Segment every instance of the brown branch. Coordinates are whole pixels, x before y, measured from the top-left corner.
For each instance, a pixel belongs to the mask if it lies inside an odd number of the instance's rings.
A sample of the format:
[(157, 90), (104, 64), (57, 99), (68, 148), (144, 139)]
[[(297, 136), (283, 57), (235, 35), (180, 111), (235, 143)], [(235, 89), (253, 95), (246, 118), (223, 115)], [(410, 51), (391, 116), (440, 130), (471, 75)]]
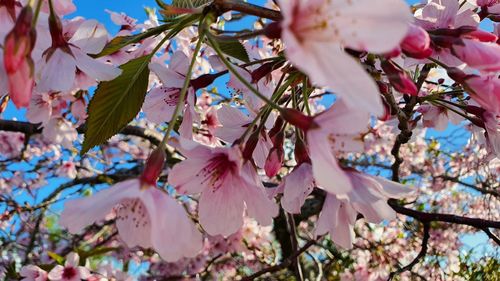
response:
[(481, 229), (488, 235), (488, 237), (491, 239), (497, 244), (500, 246), (500, 238), (490, 231), (489, 228), (483, 228), (485, 229)]
[(486, 228), (493, 228), (500, 229), (500, 221), (485, 220), (483, 219), (466, 217), (448, 214), (436, 213), (431, 213), (423, 212), (407, 208), (398, 204), (397, 200), (393, 199), (389, 199), (388, 202), (391, 207), (398, 213), (406, 215), (424, 223), (436, 221), (471, 226), (483, 230)]
[[(267, 273), (270, 273), (278, 271), (286, 268), (290, 266), (294, 261), (296, 259), (303, 253), (308, 250), (311, 246), (316, 244), (317, 240), (309, 240), (307, 243), (292, 255), (290, 256), (281, 263), (277, 265), (266, 268), (259, 271), (251, 275), (245, 277), (240, 280), (243, 281), (250, 281), (255, 279)], [(318, 239), (320, 238), (319, 236)]]
[[(417, 104), (418, 100), (417, 96), (410, 97), (403, 109), (400, 109), (394, 98), (391, 92), (385, 95), (388, 102), (390, 104), (391, 110), (396, 110), (396, 114), (399, 121), (398, 127), (401, 131), (396, 138), (396, 140), (391, 152), (395, 159), (392, 165), (392, 180), (398, 182), (399, 182), (399, 170), (401, 165), (403, 161), (399, 154), (401, 146), (409, 141), (412, 135), (412, 129), (410, 126), (409, 122), (413, 116), (414, 108)], [(426, 64), (422, 69), (417, 82), (417, 88), (419, 91), (433, 66), (430, 64)]]
[(240, 12), (246, 14), (248, 14), (277, 21), (281, 20), (283, 15), (278, 11), (259, 6), (237, 0), (215, 0), (214, 5), (217, 9), (223, 13), (231, 10)]
[[(27, 122), (10, 120), (0, 120), (0, 131), (19, 132), (25, 134), (27, 138), (31, 137), (33, 135), (39, 134), (43, 131), (39, 124), (35, 124)], [(156, 132), (137, 126), (129, 125), (122, 129), (118, 134), (140, 137), (147, 140), (153, 144), (158, 145), (161, 141), (161, 137)], [(78, 133), (82, 134), (85, 133), (85, 126), (81, 126), (77, 128)]]
[(406, 271), (411, 271), (414, 266), (419, 263), (420, 259), (424, 258), (427, 252), (428, 248), (428, 243), (430, 236), (430, 223), (428, 222), (423, 222), (423, 233), (422, 244), (421, 249), (417, 256), (414, 259), (414, 260), (407, 265), (401, 268), (394, 272), (391, 272), (388, 279), (389, 281), (393, 279), (395, 275), (400, 274)]

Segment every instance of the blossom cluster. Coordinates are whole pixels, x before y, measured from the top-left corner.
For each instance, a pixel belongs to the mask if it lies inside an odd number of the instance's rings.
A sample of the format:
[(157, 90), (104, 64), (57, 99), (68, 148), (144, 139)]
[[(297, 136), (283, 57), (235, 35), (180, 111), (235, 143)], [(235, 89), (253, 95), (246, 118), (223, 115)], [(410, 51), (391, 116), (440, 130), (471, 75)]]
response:
[[(141, 279), (210, 277), (228, 280), (262, 272), (278, 261), (295, 265), (318, 263), (342, 280), (384, 280), (398, 274), (409, 280), (415, 275), (436, 280), (458, 280), (464, 244), (459, 233), (485, 233), (498, 244), (500, 147), (500, 26), (491, 22), (500, 20), (500, 2), (495, 0), (432, 0), (410, 7), (404, 0), (296, 0), (270, 1), (263, 7), (236, 1), (201, 1), (194, 6), (158, 1), (158, 9), (146, 9), (148, 19), (142, 23), (126, 14), (107, 11), (120, 32), (112, 36), (98, 20), (71, 17), (77, 8), (70, 0), (0, 0), (0, 114), (25, 108), (24, 121), (0, 119), (0, 196), (0, 229), (17, 235), (24, 251), (15, 248), (11, 239), (0, 240), (6, 251), (1, 274), (26, 280), (129, 280), (128, 261), (148, 262), (148, 272)], [(227, 27), (244, 14), (258, 17), (251, 27), (234, 32)], [(419, 246), (432, 258), (419, 264)], [(117, 270), (115, 261), (127, 261), (127, 266)], [(45, 213), (58, 212), (57, 220)], [(299, 261), (305, 251), (311, 258)], [(455, 214), (453, 218), (433, 213)]]

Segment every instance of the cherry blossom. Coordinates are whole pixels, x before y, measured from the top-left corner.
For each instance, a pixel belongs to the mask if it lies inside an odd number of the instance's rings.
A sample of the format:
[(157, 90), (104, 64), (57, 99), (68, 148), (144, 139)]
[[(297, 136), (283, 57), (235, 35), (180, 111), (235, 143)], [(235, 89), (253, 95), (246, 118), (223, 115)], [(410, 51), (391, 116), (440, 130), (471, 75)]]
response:
[(49, 280), (54, 281), (75, 281), (83, 279), (87, 279), (91, 276), (89, 270), (85, 267), (79, 265), (80, 258), (77, 253), (71, 252), (73, 253), (68, 254), (64, 265), (57, 265), (49, 272), (48, 276)]
[(44, 54), (39, 62), (39, 68), (37, 72), (37, 91), (69, 91), (73, 89), (76, 80), (76, 72), (77, 68), (83, 73), (94, 80), (103, 81), (112, 80), (120, 74), (121, 70), (96, 59), (91, 58), (88, 54), (98, 54), (104, 47), (107, 42), (107, 31), (101, 24), (94, 20), (87, 20), (81, 23), (75, 33), (69, 38), (64, 38), (61, 26), (59, 19), (52, 18), (49, 22), (51, 26), (52, 46), (44, 52)]
[[(393, 0), (380, 0), (376, 1), (284, 1), (279, 3), (284, 17), (282, 24), (282, 38), (286, 47), (286, 55), (299, 68), (311, 76), (312, 82), (321, 86), (327, 86), (342, 96), (348, 105), (362, 108), (367, 111), (378, 115), (382, 115), (382, 105), (378, 95), (378, 89), (375, 83), (355, 59), (346, 54), (341, 47), (381, 53), (390, 51), (397, 46), (406, 34), (411, 17), (407, 6), (403, 1)], [(359, 15), (363, 15), (363, 20), (354, 19)]]
[[(161, 86), (154, 87), (146, 96), (143, 108), (147, 119), (158, 124), (170, 121), (174, 112), (176, 106), (179, 101), (180, 93), (185, 80), (189, 65), (188, 57), (181, 50), (174, 53), (170, 59), (169, 69), (158, 63), (151, 63), (149, 68), (157, 75), (161, 82)], [(181, 132), (184, 137), (190, 137), (192, 134), (192, 124), (197, 115), (194, 111), (194, 90), (190, 87), (187, 94), (186, 100), (186, 104), (183, 111), (185, 117), (181, 126)]]
[(348, 192), (352, 189), (350, 181), (345, 173), (338, 164), (335, 153), (340, 152), (351, 152), (362, 151), (363, 147), (362, 140), (362, 133), (367, 129), (369, 118), (367, 113), (359, 110), (355, 111), (348, 108), (343, 101), (338, 101), (330, 108), (314, 117), (313, 126), (307, 132), (307, 139), (314, 177), (318, 185), (335, 194), (343, 194)]
[[(122, 240), (130, 247), (140, 246), (144, 248), (152, 247), (159, 253), (162, 258), (168, 261), (175, 261), (183, 257), (194, 257), (201, 248), (201, 235), (193, 224), (187, 217), (183, 208), (163, 191), (153, 186), (163, 167), (164, 157), (157, 150), (151, 157), (141, 179), (132, 179), (120, 182), (105, 190), (99, 192), (91, 197), (76, 199), (67, 203), (61, 216), (60, 223), (73, 233), (78, 233), (86, 226), (98, 221), (105, 217), (114, 208), (116, 215), (116, 224)], [(177, 234), (182, 233), (182, 239)]]
[(341, 196), (328, 193), (326, 197), (324, 205), (319, 217), (315, 234), (320, 235), (329, 232), (333, 241), (337, 244), (345, 248), (351, 248), (355, 237), (353, 229), (357, 218), (357, 212), (361, 213), (368, 222), (379, 223), (383, 220), (391, 220), (395, 219), (396, 214), (392, 208), (386, 202), (388, 198), (400, 198), (408, 194), (411, 190), (404, 186), (379, 177), (373, 177), (361, 174), (355, 171), (348, 171), (347, 173), (354, 189), (344, 196)]
[(48, 280), (48, 273), (40, 268), (40, 267), (33, 265), (28, 265), (21, 268), (20, 275), (25, 278), (22, 279), (22, 281), (44, 281)]
[(183, 154), (187, 159), (174, 166), (169, 176), (169, 181), (181, 194), (194, 194), (201, 193), (199, 204), (199, 216), (201, 225), (211, 235), (221, 234), (227, 236), (237, 231), (243, 225), (243, 214), (246, 205), (246, 211), (249, 216), (254, 218), (263, 225), (270, 225), (273, 217), (277, 215), (277, 206), (273, 201), (267, 198), (262, 184), (258, 177), (254, 167), (249, 162), (243, 163), (241, 156), (241, 152), (238, 147), (210, 148), (195, 144), (181, 142)]

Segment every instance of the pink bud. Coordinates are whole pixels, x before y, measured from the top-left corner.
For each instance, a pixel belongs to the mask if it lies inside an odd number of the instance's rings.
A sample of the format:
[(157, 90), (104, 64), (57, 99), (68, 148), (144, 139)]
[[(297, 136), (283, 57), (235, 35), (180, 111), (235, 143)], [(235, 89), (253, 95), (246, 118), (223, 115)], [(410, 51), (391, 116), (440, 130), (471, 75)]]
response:
[(317, 127), (317, 124), (315, 124), (313, 117), (307, 116), (302, 113), (301, 112), (294, 109), (289, 108), (285, 108), (280, 111), (280, 112), (283, 119), (292, 124), (305, 131)]
[(153, 151), (146, 162), (145, 168), (140, 178), (141, 182), (151, 186), (155, 186), (158, 178), (163, 170), (164, 164), (166, 160), (166, 155), (163, 149), (158, 148)]
[(408, 33), (401, 44), (401, 47), (405, 53), (409, 56), (420, 59), (425, 58), (431, 55), (432, 51), (430, 48), (430, 37), (428, 33), (422, 28), (418, 26), (414, 25), (410, 25), (410, 28)]
[(275, 147), (273, 147), (270, 152), (266, 160), (264, 168), (266, 175), (270, 178), (274, 177), (279, 171), (281, 169), (284, 158), (284, 155), (283, 148)]
[(301, 138), (296, 138), (294, 153), (296, 162), (297, 162), (297, 166), (301, 164), (302, 163), (310, 163), (310, 159), (307, 148), (304, 142)]
[(472, 32), (468, 33), (463, 36), (465, 38), (476, 39), (482, 42), (495, 42), (499, 39), (498, 38), (495, 34), (478, 29)]
[(5, 39), (4, 50), (4, 64), (7, 74), (9, 85), (9, 95), (17, 108), (24, 107), (28, 107), (31, 98), (34, 81), (33, 75), (34, 69), (33, 61), (31, 57), (31, 53), (33, 49), (36, 38), (36, 33), (32, 26), (33, 14), (31, 8), (28, 6), (21, 11), (13, 29), (7, 35)]
[(458, 83), (464, 83), (465, 79), (469, 76), (466, 73), (459, 69), (454, 67), (450, 68), (447, 68), (447, 75), (451, 78)]
[(411, 95), (418, 95), (418, 89), (414, 83), (407, 75), (404, 71), (398, 68), (390, 61), (384, 61), (380, 64), (382, 68), (386, 74), (392, 86), (399, 92)]
[(468, 39), (464, 39), (458, 44), (454, 44), (452, 48), (454, 55), (471, 67), (476, 68), (483, 71), (487, 71), (491, 72), (500, 71), (500, 46), (495, 43), (486, 43)]

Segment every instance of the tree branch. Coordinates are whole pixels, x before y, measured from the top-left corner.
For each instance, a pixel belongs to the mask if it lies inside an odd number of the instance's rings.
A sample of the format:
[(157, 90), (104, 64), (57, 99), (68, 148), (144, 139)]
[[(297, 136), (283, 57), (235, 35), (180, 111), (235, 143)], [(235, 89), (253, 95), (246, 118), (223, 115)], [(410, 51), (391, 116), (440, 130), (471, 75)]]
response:
[(414, 259), (414, 260), (407, 265), (401, 268), (396, 271), (391, 273), (388, 279), (389, 281), (393, 279), (396, 275), (402, 273), (406, 271), (411, 271), (414, 266), (420, 261), (420, 259), (424, 258), (427, 252), (428, 248), (428, 241), (430, 237), (430, 223), (428, 222), (424, 222), (423, 224), (424, 228), (423, 229), (423, 233), (422, 244), (421, 249), (417, 256)]
[(282, 16), (279, 11), (273, 10), (263, 7), (237, 0), (214, 0), (214, 4), (222, 13), (233, 10), (246, 14), (248, 14), (277, 21), (281, 20)]
[(296, 259), (303, 253), (308, 250), (308, 248), (315, 244), (318, 241), (314, 240), (309, 240), (306, 244), (293, 254), (286, 259), (280, 264), (263, 269), (251, 275), (245, 277), (240, 280), (243, 281), (250, 281), (255, 279), (267, 273), (270, 273), (278, 271), (286, 268), (290, 266), (294, 261)]
[[(27, 122), (10, 120), (0, 120), (0, 131), (19, 132), (25, 134), (28, 138), (33, 135), (39, 134), (43, 131), (39, 124), (35, 124)], [(161, 141), (161, 136), (156, 132), (142, 127), (129, 125), (122, 129), (119, 134), (140, 137), (147, 140), (153, 144), (158, 145)], [(81, 134), (85, 133), (85, 128), (83, 125), (77, 128), (77, 132)]]
[(398, 204), (397, 200), (393, 199), (389, 199), (388, 202), (391, 207), (398, 213), (406, 215), (424, 223), (436, 221), (471, 226), (483, 230), (486, 228), (493, 228), (500, 229), (500, 221), (496, 221), (486, 220), (478, 218), (472, 218), (448, 214), (434, 213), (430, 213), (418, 211), (404, 207)]

